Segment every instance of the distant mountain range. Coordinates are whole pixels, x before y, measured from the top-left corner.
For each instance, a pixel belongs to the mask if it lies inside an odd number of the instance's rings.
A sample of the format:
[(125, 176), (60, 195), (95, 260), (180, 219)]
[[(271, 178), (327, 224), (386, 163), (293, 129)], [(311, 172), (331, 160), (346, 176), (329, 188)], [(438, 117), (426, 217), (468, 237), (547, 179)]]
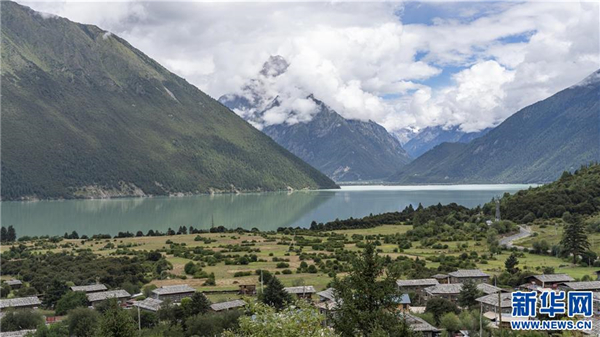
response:
[(289, 65), (281, 56), (272, 56), (264, 65), (257, 79), (251, 81), (243, 87), (240, 94), (231, 94), (222, 96), (219, 101), (233, 110), (253, 124), (262, 127), (262, 131), (284, 147), (334, 180), (339, 182), (356, 181), (383, 180), (412, 160), (396, 138), (375, 122), (346, 119), (312, 95), (306, 97), (318, 107), (309, 121), (302, 121), (291, 124), (286, 122), (278, 124), (263, 126), (263, 117), (266, 112), (280, 105), (280, 97), (266, 97), (261, 82), (283, 74)]
[(600, 160), (600, 125), (599, 121), (600, 101), (600, 70), (581, 82), (517, 112), (487, 134), (468, 143), (442, 143), (424, 154), (400, 170), (388, 180), (392, 182), (408, 184), (431, 183), (515, 183), (548, 182), (557, 179), (564, 170), (573, 170), (584, 164)]
[(478, 132), (467, 132), (461, 131), (459, 126), (454, 126), (446, 128), (442, 126), (437, 126), (433, 127), (427, 127), (420, 131), (407, 142), (403, 146), (403, 147), (411, 157), (416, 158), (438, 145), (445, 142), (450, 142), (467, 143), (474, 139), (481, 137), (491, 130), (493, 128), (487, 128)]
[(334, 182), (283, 148), (228, 109), (133, 47), (124, 40), (95, 26), (74, 23), (64, 18), (42, 14), (12, 2), (3, 2), (1, 14), (2, 26), (2, 131), (1, 135), (2, 199), (100, 197), (234, 191), (257, 191), (295, 188), (336, 188)]

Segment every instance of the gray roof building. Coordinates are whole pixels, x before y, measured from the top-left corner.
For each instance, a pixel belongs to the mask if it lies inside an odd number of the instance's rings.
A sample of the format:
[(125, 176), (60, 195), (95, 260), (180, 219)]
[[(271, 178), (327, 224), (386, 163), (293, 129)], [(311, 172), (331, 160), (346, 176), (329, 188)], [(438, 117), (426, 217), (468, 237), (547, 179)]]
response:
[(137, 302), (133, 304), (141, 309), (142, 309), (154, 312), (157, 312), (160, 308), (160, 307), (163, 302), (162, 300), (156, 299), (149, 297), (141, 301), (137, 301)]
[(316, 291), (313, 286), (298, 286), (294, 287), (287, 287), (283, 289), (290, 294), (311, 294), (316, 293)]
[(71, 289), (73, 291), (77, 291), (89, 293), (91, 292), (95, 292), (106, 291), (107, 287), (103, 284), (91, 284), (93, 285), (77, 286), (72, 286)]
[(15, 279), (11, 279), (4, 282), (4, 283), (12, 287), (15, 286), (20, 286), (22, 285), (22, 281)]
[(333, 288), (329, 288), (325, 290), (317, 293), (317, 295), (323, 299), (335, 301), (334, 290)]
[(89, 293), (86, 295), (88, 299), (88, 301), (94, 303), (94, 302), (103, 301), (107, 299), (113, 298), (122, 299), (126, 298), (130, 298), (131, 296), (127, 291), (120, 289), (122, 290), (115, 290), (100, 292)]
[(586, 281), (582, 282), (566, 282), (562, 284), (570, 290), (575, 290), (584, 291), (588, 290), (592, 291), (596, 291), (600, 290), (600, 281)]
[[(483, 296), (476, 299), (478, 302), (489, 305), (489, 306), (493, 306), (497, 307), (498, 305), (498, 294), (491, 294), (489, 295)], [(501, 308), (510, 308), (512, 305), (512, 294), (510, 293), (503, 293), (500, 295), (501, 299)]]
[(454, 272), (449, 273), (448, 275), (452, 277), (459, 278), (479, 278), (488, 277), (489, 279), (489, 275), (485, 273), (478, 269), (466, 269), (464, 270), (458, 270)]
[(211, 306), (210, 306), (212, 310), (217, 312), (222, 311), (234, 309), (244, 307), (246, 304), (246, 302), (242, 300), (233, 300), (231, 301), (223, 302), (211, 304)]
[(502, 289), (492, 285), (484, 283), (479, 283), (481, 284), (477, 284), (477, 289), (481, 291), (486, 294), (496, 294), (503, 291)]
[(41, 302), (37, 296), (32, 296), (30, 297), (26, 297), (6, 299), (0, 299), (0, 309), (10, 308), (29, 307), (35, 307), (41, 305)]
[(541, 275), (533, 275), (529, 278), (534, 278), (544, 283), (551, 282), (553, 283), (558, 282), (571, 282), (575, 280), (570, 276), (566, 274), (543, 274)]
[(419, 317), (405, 313), (401, 315), (403, 315), (407, 323), (412, 329), (413, 331), (422, 333), (425, 332), (437, 332), (441, 331), (441, 330), (435, 327)]
[(183, 285), (164, 286), (153, 290), (152, 293), (156, 294), (160, 296), (167, 295), (190, 293), (196, 292), (196, 289), (189, 286), (189, 285), (185, 284)]
[(427, 293), (432, 295), (453, 294), (459, 294), (462, 289), (462, 284), (458, 283), (454, 284), (441, 284), (434, 286), (429, 287), (424, 289)]
[(434, 286), (439, 284), (438, 280), (437, 280), (433, 278), (430, 278), (426, 279), (419, 279), (401, 280), (397, 280), (396, 282), (398, 287), (419, 287)]

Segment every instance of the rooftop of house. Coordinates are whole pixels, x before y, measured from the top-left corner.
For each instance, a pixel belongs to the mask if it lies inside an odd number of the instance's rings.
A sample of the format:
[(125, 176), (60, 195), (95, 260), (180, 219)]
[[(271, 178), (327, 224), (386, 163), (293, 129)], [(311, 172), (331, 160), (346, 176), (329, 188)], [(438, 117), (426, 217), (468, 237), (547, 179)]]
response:
[[(528, 320), (528, 317), (513, 317), (511, 314), (503, 313), (502, 312), (501, 317), (503, 322), (519, 321), (523, 321)], [(491, 321), (496, 322), (500, 318), (498, 313), (494, 312), (487, 312), (483, 314), (483, 316)]]
[(462, 289), (462, 284), (458, 283), (454, 283), (456, 284), (439, 284), (434, 286), (428, 287), (424, 289), (427, 293), (432, 294), (459, 294)]
[(447, 274), (436, 274), (432, 276), (432, 278), (437, 279), (445, 279), (449, 277)]
[(6, 284), (10, 286), (21, 285), (22, 285), (22, 281), (15, 279), (12, 279), (5, 281)]
[(570, 282), (575, 280), (570, 276), (566, 274), (543, 274), (541, 275), (534, 275), (529, 278), (534, 278), (540, 281), (545, 283), (548, 282)]
[(149, 297), (135, 303), (134, 302), (134, 306), (138, 306), (139, 308), (148, 310), (152, 311), (156, 311), (155, 312), (159, 310), (161, 305), (163, 302), (162, 300), (156, 299)]
[(479, 283), (481, 284), (477, 284), (477, 288), (481, 291), (486, 294), (495, 294), (502, 291), (502, 289), (498, 287), (485, 283)]
[[(498, 294), (488, 294), (490, 295), (483, 296), (476, 299), (478, 302), (493, 306), (498, 306)], [(511, 293), (502, 293), (501, 295), (500, 293), (501, 301), (501, 306), (502, 308), (511, 307), (512, 305), (512, 297)]]
[(71, 289), (73, 291), (92, 292), (97, 291), (102, 291), (107, 290), (107, 287), (103, 284), (91, 284), (93, 285), (77, 286), (72, 286)]
[(152, 293), (159, 295), (168, 295), (175, 294), (188, 293), (192, 293), (196, 292), (196, 289), (189, 286), (189, 285), (185, 284), (183, 285), (164, 286), (153, 290)]
[(432, 286), (437, 285), (439, 284), (438, 280), (437, 280), (433, 278), (430, 278), (426, 279), (419, 279), (401, 280), (397, 280), (396, 282), (398, 287), (405, 287), (424, 286)]
[(29, 329), (25, 330), (11, 331), (0, 332), (0, 337), (22, 337), (27, 335), (30, 333), (35, 333), (36, 331), (36, 329)]
[(406, 321), (413, 331), (418, 332), (437, 332), (442, 331), (424, 320), (416, 316), (404, 313), (403, 315)]
[(394, 298), (394, 302), (397, 304), (411, 304), (411, 302), (410, 298), (408, 294), (403, 294), (399, 296), (397, 296)]
[(115, 290), (99, 292), (89, 293), (86, 295), (88, 299), (89, 302), (93, 302), (102, 301), (111, 298), (129, 298), (131, 295), (126, 291), (121, 289), (119, 290)]
[(287, 287), (283, 289), (290, 294), (311, 294), (316, 292), (315, 288), (312, 286), (297, 286), (293, 287)]
[(29, 296), (31, 297), (26, 297), (6, 299), (0, 299), (0, 309), (15, 307), (19, 307), (36, 306), (41, 305), (41, 302), (37, 296)]
[(458, 270), (454, 272), (449, 273), (448, 275), (452, 277), (461, 278), (474, 278), (485, 277), (489, 278), (489, 275), (485, 273), (478, 269), (466, 269), (464, 270)]
[(600, 289), (600, 281), (585, 281), (581, 282), (564, 282), (563, 284), (567, 287), (574, 290), (593, 290)]
[(246, 305), (246, 302), (242, 300), (234, 300), (230, 301), (211, 304), (210, 308), (214, 311), (221, 311), (226, 310), (243, 307)]
[(334, 300), (335, 298), (334, 294), (334, 290), (333, 288), (329, 288), (325, 290), (317, 293), (318, 296), (325, 298), (329, 300)]

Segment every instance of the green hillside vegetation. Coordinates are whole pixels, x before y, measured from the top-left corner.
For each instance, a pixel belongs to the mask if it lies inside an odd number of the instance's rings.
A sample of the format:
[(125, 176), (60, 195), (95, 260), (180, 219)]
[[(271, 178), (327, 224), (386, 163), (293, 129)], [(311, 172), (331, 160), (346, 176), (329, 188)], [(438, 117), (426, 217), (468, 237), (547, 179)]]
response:
[(2, 8), (2, 199), (7, 200), (18, 199), (96, 197), (139, 195), (166, 195), (176, 193), (202, 193), (212, 191), (246, 191), (312, 188), (336, 188), (334, 182), (287, 151), (222, 105), (181, 78), (173, 74), (122, 39), (95, 26), (74, 23), (62, 18), (43, 15), (12, 2), (3, 2)]
[[(538, 187), (520, 191), (512, 195), (505, 195), (501, 201), (501, 214), (504, 219), (525, 223), (532, 222), (537, 219), (561, 218), (565, 212), (582, 216), (589, 216), (600, 211), (600, 164), (593, 164), (588, 166), (584, 166), (572, 173), (566, 172), (555, 182)], [(483, 207), (487, 213), (492, 214), (496, 207), (492, 202)]]
[(561, 91), (546, 99), (524, 108), (516, 113), (485, 135), (466, 144), (453, 144), (443, 143), (422, 155), (390, 177), (389, 181), (412, 184), (431, 183), (542, 183), (554, 181), (566, 170), (573, 171), (579, 167), (600, 160), (600, 132), (597, 113), (600, 109), (600, 72), (596, 72), (580, 83)]

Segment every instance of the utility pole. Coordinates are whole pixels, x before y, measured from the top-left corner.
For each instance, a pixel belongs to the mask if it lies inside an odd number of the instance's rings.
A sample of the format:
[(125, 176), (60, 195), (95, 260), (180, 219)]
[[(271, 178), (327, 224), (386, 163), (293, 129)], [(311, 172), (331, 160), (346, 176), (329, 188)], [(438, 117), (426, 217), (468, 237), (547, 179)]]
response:
[(141, 337), (141, 317), (139, 304), (137, 305), (138, 315), (138, 326), (140, 334)]
[(483, 326), (482, 324), (483, 308), (483, 303), (480, 302), (480, 328), (479, 337), (482, 337)]
[(499, 326), (500, 336), (502, 336), (502, 313), (501, 296), (501, 292), (498, 292), (498, 304), (499, 322)]
[(263, 271), (261, 268), (261, 275), (260, 273), (261, 283), (261, 294), (265, 293), (264, 292), (264, 282), (263, 275)]

